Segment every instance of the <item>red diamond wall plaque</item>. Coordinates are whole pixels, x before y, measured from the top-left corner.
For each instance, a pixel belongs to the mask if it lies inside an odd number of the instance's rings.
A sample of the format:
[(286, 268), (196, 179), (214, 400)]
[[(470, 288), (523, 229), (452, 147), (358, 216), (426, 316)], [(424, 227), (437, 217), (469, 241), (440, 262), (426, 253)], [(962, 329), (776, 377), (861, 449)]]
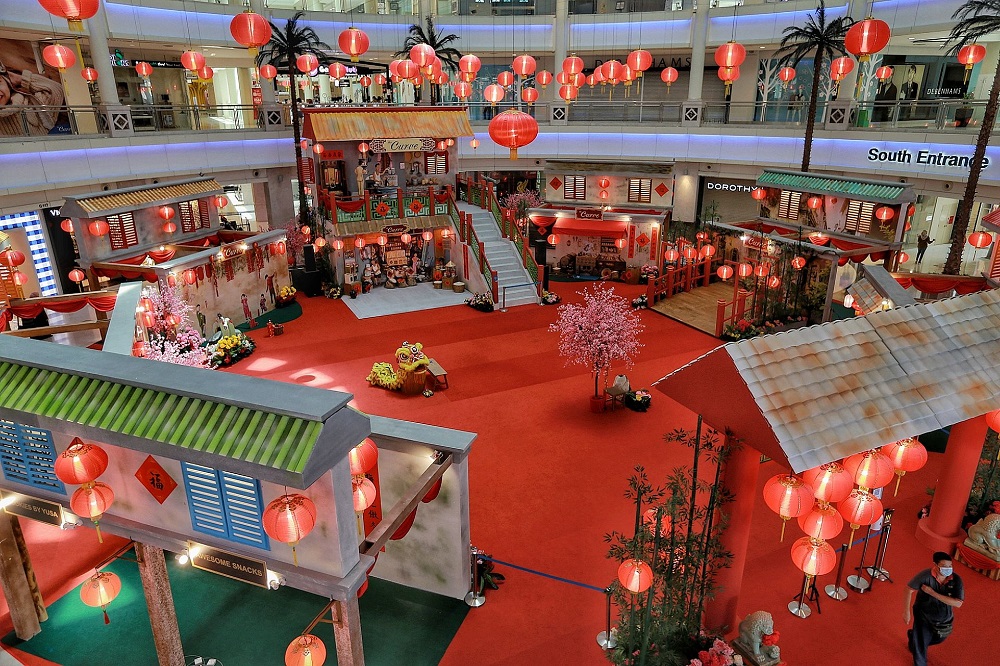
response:
[(669, 189), (665, 184), (661, 182), (654, 190), (658, 195), (661, 199), (669, 190)]
[(157, 501), (161, 504), (168, 498), (178, 485), (155, 459), (150, 454), (135, 473), (136, 478)]
[(562, 185), (562, 181), (557, 177), (553, 177), (549, 182), (549, 186), (553, 189), (559, 189)]
[(640, 247), (644, 247), (651, 241), (644, 232), (636, 238), (636, 242)]

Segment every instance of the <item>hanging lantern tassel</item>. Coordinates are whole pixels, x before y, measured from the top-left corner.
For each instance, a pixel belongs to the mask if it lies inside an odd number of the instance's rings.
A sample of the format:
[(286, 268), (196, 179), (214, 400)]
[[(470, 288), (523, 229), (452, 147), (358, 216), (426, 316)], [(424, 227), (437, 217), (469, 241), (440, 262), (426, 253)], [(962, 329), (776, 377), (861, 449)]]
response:
[(851, 523), (850, 526), (851, 530), (850, 537), (848, 544), (848, 551), (853, 547), (853, 543), (856, 530), (861, 526), (859, 524)]
[(782, 520), (781, 531), (779, 541), (779, 543), (783, 543), (784, 533), (785, 535), (785, 530), (789, 516), (779, 516)]
[(103, 605), (102, 608), (105, 626), (110, 624), (110, 618), (107, 612), (107, 605)]
[(297, 554), (296, 547), (298, 542), (296, 541), (294, 542), (290, 542), (289, 545), (291, 546), (293, 557), (293, 562), (294, 566), (298, 567)]

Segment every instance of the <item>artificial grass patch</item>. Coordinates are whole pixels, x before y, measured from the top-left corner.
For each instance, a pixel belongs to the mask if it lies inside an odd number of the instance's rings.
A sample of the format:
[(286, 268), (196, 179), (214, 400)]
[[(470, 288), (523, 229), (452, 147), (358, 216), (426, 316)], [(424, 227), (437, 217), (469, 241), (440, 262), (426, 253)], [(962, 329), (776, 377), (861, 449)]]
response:
[(268, 322), (270, 321), (276, 324), (283, 324), (298, 318), (302, 315), (302, 309), (300, 304), (296, 301), (284, 307), (274, 309), (262, 315), (255, 317), (256, 327), (251, 327), (249, 321), (236, 326), (236, 328), (244, 332), (266, 328)]

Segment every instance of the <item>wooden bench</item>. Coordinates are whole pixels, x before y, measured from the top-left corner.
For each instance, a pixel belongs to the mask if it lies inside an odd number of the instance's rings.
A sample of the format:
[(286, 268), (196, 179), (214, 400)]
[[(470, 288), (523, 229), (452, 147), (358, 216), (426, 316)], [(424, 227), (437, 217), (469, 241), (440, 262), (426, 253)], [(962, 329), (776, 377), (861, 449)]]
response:
[(430, 359), (427, 368), (428, 372), (432, 378), (432, 390), (440, 390), (447, 389), (448, 387), (447, 371), (434, 359)]

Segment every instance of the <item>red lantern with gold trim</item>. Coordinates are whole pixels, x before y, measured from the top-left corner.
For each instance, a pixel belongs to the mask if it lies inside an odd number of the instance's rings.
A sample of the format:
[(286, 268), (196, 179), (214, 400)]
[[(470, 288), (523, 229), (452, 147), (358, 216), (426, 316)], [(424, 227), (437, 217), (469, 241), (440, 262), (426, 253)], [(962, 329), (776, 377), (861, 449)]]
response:
[(517, 159), (517, 153), (518, 149), (531, 143), (537, 137), (539, 129), (537, 121), (531, 115), (515, 109), (509, 109), (497, 115), (490, 121), (488, 129), (491, 139), (499, 145), (510, 150), (510, 159)]
[(277, 69), (272, 65), (268, 64), (264, 64), (259, 67), (258, 72), (261, 77), (267, 80), (273, 80), (277, 75)]
[(74, 66), (76, 62), (76, 55), (72, 49), (60, 44), (51, 44), (42, 49), (42, 56), (44, 61), (49, 65), (56, 68), (61, 72)]
[(310, 634), (303, 634), (294, 639), (287, 647), (284, 660), (285, 666), (323, 666), (327, 657), (327, 650), (325, 644), (317, 636)]
[(94, 220), (88, 224), (88, 230), (93, 236), (100, 237), (109, 233), (110, 227), (106, 221), (102, 220)]
[(180, 59), (184, 68), (190, 71), (196, 72), (205, 66), (205, 57), (199, 52), (191, 50), (183, 52)]
[(57, 456), (54, 463), (54, 472), (57, 478), (64, 483), (72, 485), (80, 485), (92, 482), (105, 472), (109, 464), (108, 454), (98, 445), (85, 442), (76, 436), (71, 442), (70, 446)]
[(778, 474), (769, 479), (764, 487), (763, 494), (766, 505), (782, 519), (781, 539), (782, 541), (787, 520), (805, 514), (813, 507), (814, 495), (811, 488), (799, 477), (792, 474)]
[(39, 0), (39, 4), (50, 14), (68, 20), (70, 32), (82, 33), (83, 29), (82, 21), (91, 18), (96, 15), (100, 4), (99, 0)]
[(248, 9), (242, 13), (234, 16), (230, 24), (230, 32), (236, 42), (247, 48), (251, 57), (256, 57), (260, 48), (268, 43), (272, 36), (272, 29), (268, 21), (262, 16)]
[(338, 44), (341, 50), (348, 54), (352, 62), (358, 62), (360, 56), (368, 51), (370, 44), (370, 40), (365, 32), (352, 26), (341, 32), (338, 38)]
[(864, 20), (854, 23), (847, 32), (844, 39), (844, 45), (847, 51), (857, 57), (860, 63), (869, 60), (871, 55), (880, 52), (888, 45), (891, 35), (890, 26), (884, 21), (868, 16)]
[(264, 511), (261, 520), (261, 524), (265, 532), (273, 539), (291, 545), (294, 565), (298, 567), (296, 547), (300, 540), (311, 532), (315, 526), (317, 513), (316, 506), (312, 500), (302, 494), (285, 494), (270, 502)]
[(99, 524), (100, 518), (114, 502), (114, 493), (108, 485), (100, 482), (90, 482), (76, 490), (70, 499), (70, 505), (73, 512), (80, 516), (85, 516), (90, 518), (94, 524), (100, 543), (104, 543)]
[(80, 268), (75, 268), (70, 271), (68, 275), (69, 279), (78, 285), (83, 282), (86, 277), (84, 272)]
[(618, 579), (621, 584), (626, 590), (635, 595), (640, 594), (648, 590), (652, 583), (653, 575), (652, 569), (648, 564), (641, 560), (633, 558), (625, 561), (620, 565), (617, 573)]
[(738, 68), (744, 61), (746, 57), (746, 48), (733, 40), (719, 46), (715, 52), (715, 62), (721, 68)]
[(309, 74), (318, 68), (319, 64), (318, 58), (313, 53), (307, 53), (297, 56), (296, 61), (296, 68), (303, 74)]
[(110, 624), (110, 619), (107, 612), (107, 608), (119, 595), (122, 586), (120, 578), (112, 572), (102, 571), (96, 573), (83, 583), (80, 592), (81, 601), (86, 605), (92, 607), (101, 607), (105, 624)]

